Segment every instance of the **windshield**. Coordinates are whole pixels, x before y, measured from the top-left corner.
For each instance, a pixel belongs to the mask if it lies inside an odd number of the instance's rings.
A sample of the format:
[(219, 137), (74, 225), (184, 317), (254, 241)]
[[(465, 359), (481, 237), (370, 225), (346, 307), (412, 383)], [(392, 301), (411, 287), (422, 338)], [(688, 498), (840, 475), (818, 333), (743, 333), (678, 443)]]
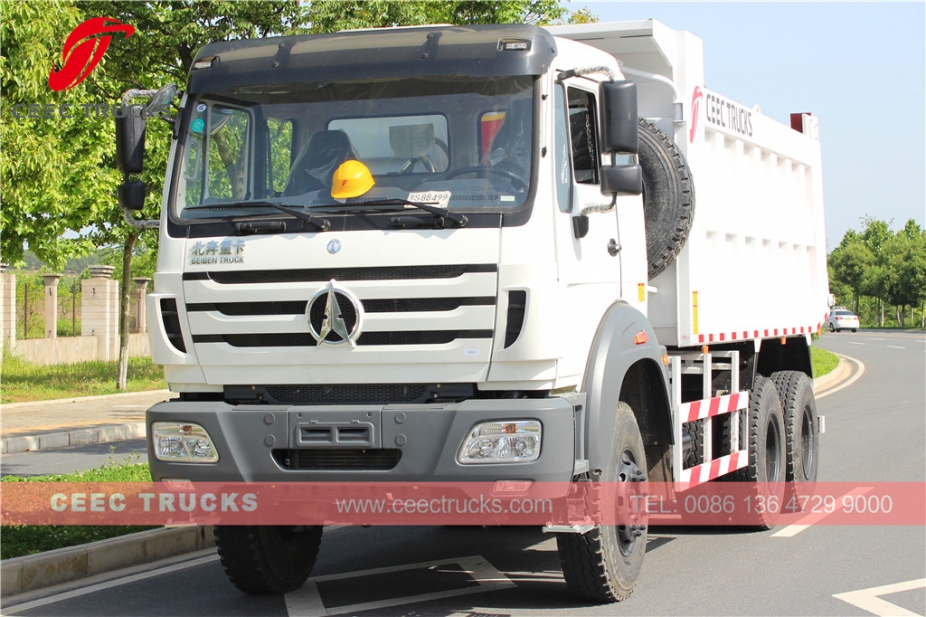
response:
[(280, 215), (278, 209), (268, 208), (266, 202), (322, 211), (327, 207), (349, 213), (344, 201), (332, 198), (332, 180), (338, 167), (347, 160), (358, 160), (372, 173), (372, 188), (346, 201), (347, 205), (387, 199), (425, 200), (424, 195), (436, 196), (442, 206), (459, 211), (507, 211), (524, 204), (531, 182), (533, 127), (533, 76), (497, 77), (444, 76), (365, 82), (334, 82), (247, 86), (220, 93), (199, 96), (186, 104), (191, 114), (183, 140), (182, 178), (176, 185), (175, 211), (182, 219), (253, 217), (255, 213)]

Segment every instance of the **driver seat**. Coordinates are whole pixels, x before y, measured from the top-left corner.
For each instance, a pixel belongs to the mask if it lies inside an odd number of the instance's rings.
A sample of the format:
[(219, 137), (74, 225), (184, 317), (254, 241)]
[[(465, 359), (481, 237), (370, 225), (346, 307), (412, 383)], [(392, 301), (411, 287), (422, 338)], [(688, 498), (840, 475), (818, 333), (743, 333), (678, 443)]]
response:
[(294, 162), (286, 183), (285, 196), (299, 195), (311, 191), (330, 189), (332, 176), (337, 168), (346, 161), (359, 158), (346, 132), (339, 130), (324, 130), (314, 133)]

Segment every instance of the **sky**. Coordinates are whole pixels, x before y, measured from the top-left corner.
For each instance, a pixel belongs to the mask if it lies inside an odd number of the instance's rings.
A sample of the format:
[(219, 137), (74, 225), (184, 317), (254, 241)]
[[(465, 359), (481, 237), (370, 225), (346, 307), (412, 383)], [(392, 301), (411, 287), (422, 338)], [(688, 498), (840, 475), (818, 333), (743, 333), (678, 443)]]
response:
[(653, 18), (676, 30), (688, 30), (704, 42), (705, 87), (748, 107), (759, 104), (764, 115), (787, 124), (791, 112), (811, 112), (819, 119), (823, 163), (824, 202), (828, 250), (835, 249), (848, 229), (863, 229), (862, 217), (871, 216), (891, 223), (891, 229), (901, 229), (909, 218), (926, 228), (926, 30), (926, 3), (742, 3), (582, 2), (574, 0), (566, 6), (572, 11), (585, 6), (603, 22)]

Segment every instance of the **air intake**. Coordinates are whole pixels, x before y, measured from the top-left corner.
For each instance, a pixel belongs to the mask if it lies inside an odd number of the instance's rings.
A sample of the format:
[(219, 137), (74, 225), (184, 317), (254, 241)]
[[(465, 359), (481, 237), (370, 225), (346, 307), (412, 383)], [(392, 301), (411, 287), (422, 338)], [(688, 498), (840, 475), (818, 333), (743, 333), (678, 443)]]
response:
[(160, 306), (162, 322), (169, 341), (176, 349), (183, 353), (186, 353), (185, 346), (181, 329), (176, 300), (172, 298), (162, 298), (160, 301)]
[(516, 341), (522, 330), (526, 306), (526, 291), (522, 290), (508, 291), (508, 303), (507, 320), (505, 342), (504, 347), (508, 348)]

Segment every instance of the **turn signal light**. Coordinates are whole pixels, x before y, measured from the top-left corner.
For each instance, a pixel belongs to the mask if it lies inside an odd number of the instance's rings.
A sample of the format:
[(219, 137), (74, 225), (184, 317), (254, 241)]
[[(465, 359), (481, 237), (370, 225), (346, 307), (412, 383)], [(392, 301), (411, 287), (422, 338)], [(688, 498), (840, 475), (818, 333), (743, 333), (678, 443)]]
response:
[(644, 331), (640, 331), (634, 338), (634, 342), (637, 346), (648, 342), (648, 334)]

